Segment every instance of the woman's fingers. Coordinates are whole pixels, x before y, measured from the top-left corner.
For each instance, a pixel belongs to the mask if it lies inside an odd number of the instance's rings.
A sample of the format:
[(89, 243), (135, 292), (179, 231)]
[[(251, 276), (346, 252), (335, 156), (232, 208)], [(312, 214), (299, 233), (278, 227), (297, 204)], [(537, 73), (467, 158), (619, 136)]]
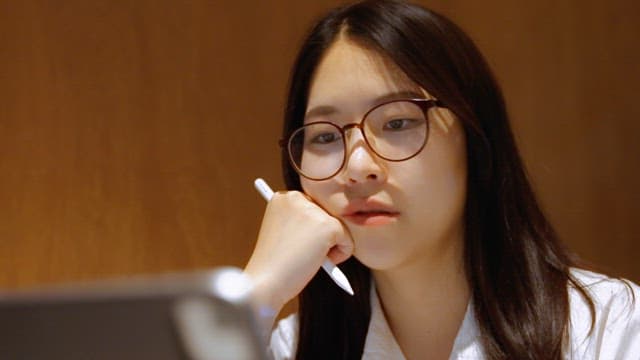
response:
[(345, 230), (344, 232), (344, 236), (340, 236), (336, 238), (336, 243), (330, 250), (326, 256), (335, 264), (339, 264), (347, 260), (352, 254), (354, 250), (354, 245), (352, 239), (348, 230), (343, 224), (341, 224)]
[(302, 290), (322, 265), (327, 256), (335, 263), (339, 263), (350, 257), (353, 251), (353, 243), (347, 228), (337, 219), (333, 217), (304, 194), (296, 191), (275, 193), (266, 209), (255, 249), (245, 271), (256, 280), (264, 299), (268, 299), (272, 307), (277, 310)]

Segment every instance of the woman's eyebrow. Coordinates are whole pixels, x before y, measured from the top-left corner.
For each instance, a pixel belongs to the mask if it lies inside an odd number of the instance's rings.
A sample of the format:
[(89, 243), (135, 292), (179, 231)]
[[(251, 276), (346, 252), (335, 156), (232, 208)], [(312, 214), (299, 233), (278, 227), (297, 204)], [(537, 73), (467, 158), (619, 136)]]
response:
[(378, 97), (373, 100), (371, 105), (374, 106), (381, 103), (388, 101), (403, 99), (412, 99), (421, 98), (419, 99), (425, 98), (425, 94), (417, 90), (400, 90), (383, 95)]
[[(383, 102), (401, 99), (406, 99), (425, 98), (425, 94), (419, 91), (413, 90), (402, 90), (388, 93), (377, 97), (372, 100), (369, 106), (374, 106)], [(328, 105), (320, 105), (312, 108), (305, 114), (305, 118), (330, 115), (340, 112), (336, 107)]]
[(338, 109), (335, 107), (327, 105), (321, 105), (312, 108), (305, 114), (305, 118), (313, 117), (318, 116), (324, 116), (333, 114), (338, 112)]

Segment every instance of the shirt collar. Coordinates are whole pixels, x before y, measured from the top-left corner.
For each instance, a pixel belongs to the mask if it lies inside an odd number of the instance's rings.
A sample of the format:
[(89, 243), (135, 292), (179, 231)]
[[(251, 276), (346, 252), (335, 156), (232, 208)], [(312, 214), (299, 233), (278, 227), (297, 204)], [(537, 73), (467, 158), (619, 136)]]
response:
[[(373, 279), (370, 294), (371, 316), (364, 348), (362, 359), (368, 360), (381, 359), (405, 359), (405, 358), (389, 327), (388, 323), (382, 310), (375, 286)], [(463, 321), (459, 329), (454, 342), (450, 359), (484, 359), (482, 350), (477, 322), (473, 310), (472, 300), (469, 300)]]

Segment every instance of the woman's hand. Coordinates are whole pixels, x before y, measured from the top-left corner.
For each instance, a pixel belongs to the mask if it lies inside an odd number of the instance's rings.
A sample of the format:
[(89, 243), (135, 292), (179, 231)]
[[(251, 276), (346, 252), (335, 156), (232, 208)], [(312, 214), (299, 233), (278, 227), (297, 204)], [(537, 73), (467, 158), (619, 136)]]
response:
[(303, 193), (296, 191), (275, 193), (268, 205), (262, 223), (255, 249), (245, 269), (245, 273), (253, 279), (255, 287), (254, 294), (261, 306), (268, 306), (277, 313), (285, 304), (299, 293), (313, 277), (328, 256), (336, 265), (350, 257), (353, 251), (353, 243), (347, 228), (337, 219), (330, 215)]

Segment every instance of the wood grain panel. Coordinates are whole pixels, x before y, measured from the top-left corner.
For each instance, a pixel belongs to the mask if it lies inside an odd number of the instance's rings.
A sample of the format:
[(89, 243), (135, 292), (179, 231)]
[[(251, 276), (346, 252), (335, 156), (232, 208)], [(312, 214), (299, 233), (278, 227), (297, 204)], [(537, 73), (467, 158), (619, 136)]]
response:
[[(249, 3), (228, 1), (20, 1), (0, 0), (0, 288), (28, 287), (37, 284), (228, 265), (243, 266), (250, 254), (265, 204), (251, 188), (254, 177), (264, 176), (276, 187), (281, 187), (277, 142), (288, 73), (298, 43), (310, 22), (338, 1), (302, 2), (287, 0)], [(427, 4), (451, 17), (472, 35), (489, 59), (505, 91), (519, 143), (544, 206), (566, 242), (584, 258), (624, 276), (640, 281), (640, 269), (635, 258), (640, 252), (638, 142), (640, 52), (634, 43), (640, 33), (637, 2), (490, 1), (435, 1)]]

